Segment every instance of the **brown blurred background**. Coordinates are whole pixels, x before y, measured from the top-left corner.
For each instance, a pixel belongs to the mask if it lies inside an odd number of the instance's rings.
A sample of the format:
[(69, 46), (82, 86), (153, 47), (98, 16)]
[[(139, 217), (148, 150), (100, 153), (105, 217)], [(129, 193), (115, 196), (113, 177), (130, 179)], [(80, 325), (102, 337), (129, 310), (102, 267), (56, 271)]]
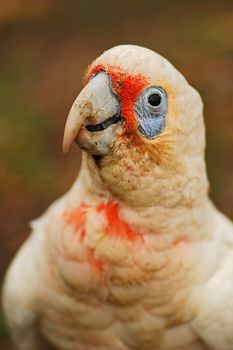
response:
[[(208, 172), (211, 184), (211, 196), (219, 208), (233, 219), (233, 187), (232, 183), (233, 165), (233, 125), (232, 112), (233, 108), (232, 87), (233, 1), (201, 0), (190, 1), (136, 0), (101, 1), (81, 0), (0, 0), (0, 137), (1, 163), (0, 182), (1, 202), (0, 221), (1, 225), (0, 238), (0, 268), (1, 280), (10, 260), (19, 246), (29, 233), (28, 221), (38, 216), (56, 198), (68, 189), (77, 174), (80, 160), (80, 152), (76, 149), (64, 157), (61, 152), (61, 147), (64, 123), (69, 109), (81, 87), (83, 69), (104, 50), (117, 44), (126, 43), (143, 45), (159, 52), (170, 60), (200, 92), (204, 100), (207, 131), (207, 156)], [(9, 342), (2, 315), (0, 321), (0, 349), (5, 350), (13, 349)]]

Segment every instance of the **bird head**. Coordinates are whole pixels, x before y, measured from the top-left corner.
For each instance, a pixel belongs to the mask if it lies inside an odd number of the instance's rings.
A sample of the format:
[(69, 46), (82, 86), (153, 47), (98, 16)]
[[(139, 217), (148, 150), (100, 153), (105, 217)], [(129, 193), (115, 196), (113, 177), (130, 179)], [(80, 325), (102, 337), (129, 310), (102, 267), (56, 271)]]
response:
[(165, 58), (150, 50), (142, 47), (131, 45), (120, 45), (106, 51), (89, 66), (86, 74), (85, 85), (73, 104), (66, 123), (64, 135), (63, 148), (64, 152), (68, 151), (74, 140), (87, 155), (86, 158), (91, 165), (91, 171), (96, 171), (106, 186), (112, 193), (128, 203), (136, 205), (152, 205), (156, 204), (173, 205), (181, 201), (192, 201), (196, 192), (206, 194), (207, 183), (204, 160), (205, 137), (202, 110), (202, 103), (199, 95), (196, 90), (189, 85), (185, 79)]

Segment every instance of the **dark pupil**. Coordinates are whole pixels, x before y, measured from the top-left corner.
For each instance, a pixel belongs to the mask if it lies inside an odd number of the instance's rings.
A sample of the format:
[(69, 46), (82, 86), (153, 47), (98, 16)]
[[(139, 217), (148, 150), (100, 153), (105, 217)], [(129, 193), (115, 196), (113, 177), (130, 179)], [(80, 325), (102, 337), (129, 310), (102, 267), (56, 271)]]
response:
[(161, 97), (160, 95), (155, 93), (155, 94), (150, 95), (148, 98), (148, 103), (153, 106), (159, 106), (161, 102)]

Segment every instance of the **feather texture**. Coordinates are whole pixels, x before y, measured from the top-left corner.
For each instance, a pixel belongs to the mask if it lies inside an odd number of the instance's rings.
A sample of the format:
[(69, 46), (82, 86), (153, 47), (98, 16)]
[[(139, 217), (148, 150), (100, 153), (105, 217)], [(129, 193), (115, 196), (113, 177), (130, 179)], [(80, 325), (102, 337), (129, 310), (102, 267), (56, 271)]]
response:
[[(136, 96), (144, 88), (145, 83), (163, 87), (168, 95), (168, 111), (165, 129), (153, 140), (145, 139), (138, 131), (134, 111), (135, 96), (130, 101), (131, 89), (123, 92), (115, 91), (126, 84), (121, 81), (116, 89), (116, 80), (111, 85), (120, 100), (123, 96), (131, 102), (124, 108), (127, 124), (112, 126), (116, 131), (109, 145), (109, 153), (98, 159), (88, 153), (84, 154), (80, 173), (72, 188), (37, 220), (31, 223), (32, 233), (15, 258), (7, 273), (3, 294), (4, 310), (16, 347), (21, 350), (53, 349), (70, 350), (205, 350), (233, 350), (233, 228), (232, 223), (215, 208), (208, 197), (208, 182), (206, 174), (204, 156), (205, 140), (201, 98), (169, 62), (154, 52), (137, 46), (125, 45), (108, 50), (93, 63), (89, 70), (89, 77), (100, 70), (108, 73), (110, 67), (119, 67), (109, 73), (122, 77), (122, 71), (128, 76), (140, 77), (141, 84)], [(82, 105), (77, 103), (76, 109), (82, 109)], [(135, 80), (131, 79), (129, 84), (134, 84)]]

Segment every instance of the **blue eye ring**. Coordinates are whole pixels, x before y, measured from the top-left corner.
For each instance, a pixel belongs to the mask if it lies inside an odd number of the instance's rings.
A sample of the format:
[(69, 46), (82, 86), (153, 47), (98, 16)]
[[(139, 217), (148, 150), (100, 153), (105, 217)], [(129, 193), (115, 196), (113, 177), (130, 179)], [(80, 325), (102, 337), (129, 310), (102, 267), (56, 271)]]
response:
[(165, 127), (167, 110), (168, 108), (168, 101), (166, 92), (163, 88), (156, 86), (151, 86), (143, 90), (138, 99), (135, 105), (135, 111), (137, 115), (139, 123), (139, 131), (145, 138), (149, 139), (153, 139), (159, 135)]

